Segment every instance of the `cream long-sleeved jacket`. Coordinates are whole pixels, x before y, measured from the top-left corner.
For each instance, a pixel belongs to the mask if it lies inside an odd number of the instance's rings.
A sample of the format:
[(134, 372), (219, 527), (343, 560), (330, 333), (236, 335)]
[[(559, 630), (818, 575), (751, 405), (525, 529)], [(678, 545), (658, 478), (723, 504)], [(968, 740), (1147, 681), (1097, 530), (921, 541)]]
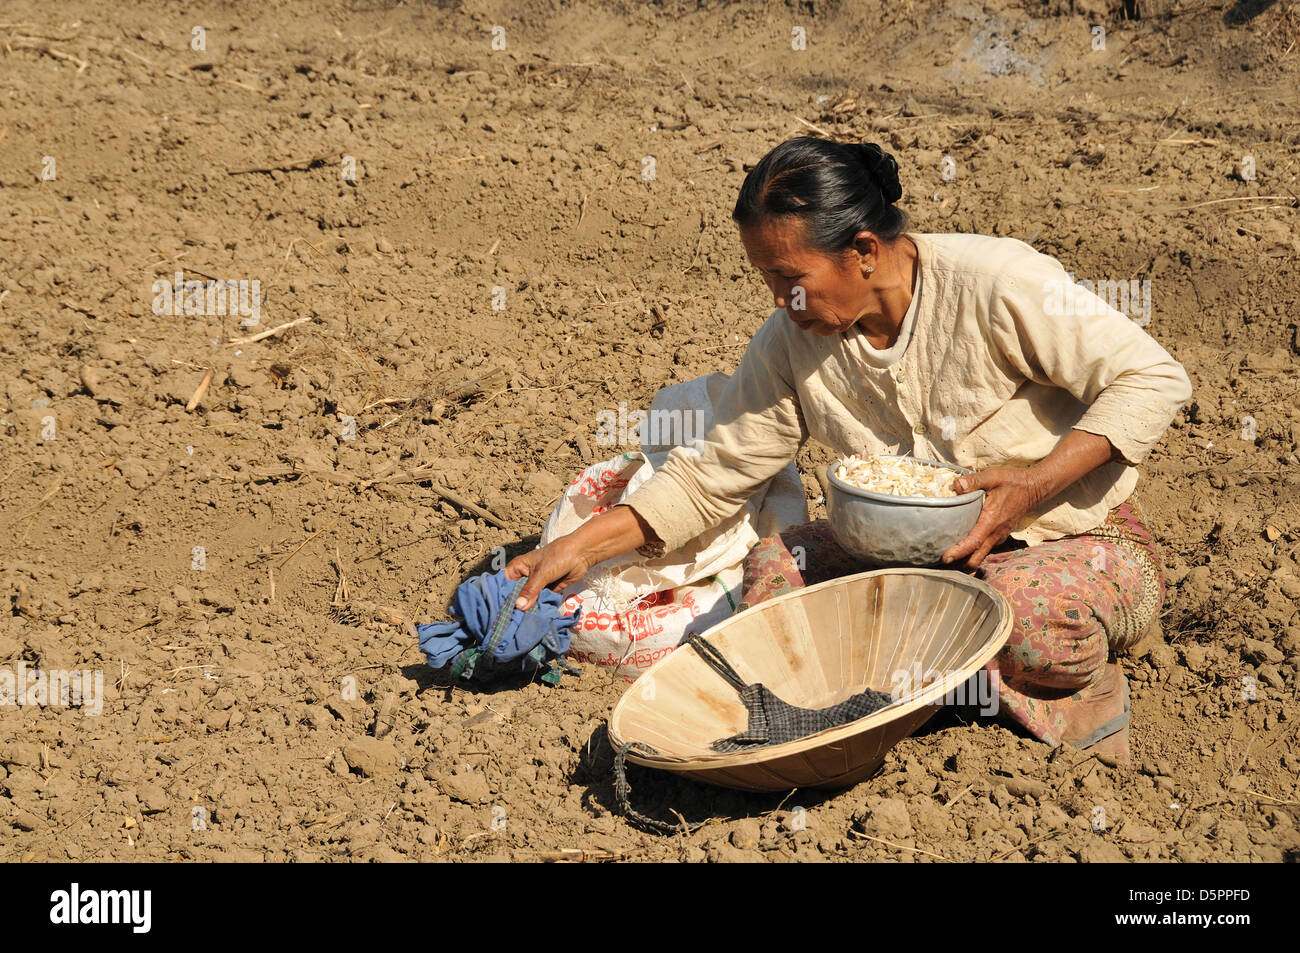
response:
[(960, 234), (910, 234), (919, 251), (919, 274), (908, 316), (911, 335), (901, 356), (884, 363), (858, 327), (829, 338), (802, 331), (778, 308), (758, 330), (718, 401), (713, 428), (690, 448), (676, 448), (654, 476), (626, 499), (671, 551), (733, 514), (758, 487), (788, 464), (809, 436), (842, 453), (899, 453), (978, 469), (1028, 466), (1044, 458), (1072, 428), (1106, 436), (1124, 460), (1103, 465), (1026, 516), (1012, 535), (1031, 545), (1096, 528), (1111, 508), (1127, 499), (1138, 483), (1138, 467), (1192, 392), (1187, 372), (1137, 322), (1077, 285), (1057, 260), (1013, 239)]

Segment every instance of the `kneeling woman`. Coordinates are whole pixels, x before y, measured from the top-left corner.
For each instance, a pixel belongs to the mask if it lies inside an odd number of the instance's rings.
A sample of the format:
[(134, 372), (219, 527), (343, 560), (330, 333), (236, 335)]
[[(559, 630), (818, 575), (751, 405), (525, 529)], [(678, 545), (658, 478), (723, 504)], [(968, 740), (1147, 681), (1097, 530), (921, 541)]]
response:
[[(898, 453), (959, 464), (978, 471), (957, 480), (956, 491), (985, 490), (982, 514), (970, 535), (944, 554), (944, 563), (975, 572), (1006, 596), (1016, 617), (1010, 639), (989, 667), (1000, 672), (1000, 711), (1044, 742), (1090, 747), (1128, 761), (1128, 690), (1115, 655), (1132, 648), (1155, 622), (1165, 594), (1160, 560), (1133, 493), (1141, 463), (1192, 391), (1185, 369), (1135, 323), (1077, 286), (1057, 261), (1012, 238), (906, 233), (896, 162), (876, 146), (800, 138), (776, 146), (745, 178), (733, 215), (748, 257), (772, 292), (776, 309), (754, 336), (719, 401), (714, 426), (695, 453), (679, 450), (625, 502), (561, 539), (512, 561), (505, 572), (530, 577), (519, 602), (527, 608), (544, 585), (567, 586), (603, 559), (633, 550), (649, 556), (676, 549), (733, 514), (758, 487), (789, 463), (809, 436), (842, 453)], [(819, 520), (760, 542), (746, 560), (744, 602), (749, 605), (797, 587), (860, 570)], [(789, 553), (802, 546), (802, 571)]]

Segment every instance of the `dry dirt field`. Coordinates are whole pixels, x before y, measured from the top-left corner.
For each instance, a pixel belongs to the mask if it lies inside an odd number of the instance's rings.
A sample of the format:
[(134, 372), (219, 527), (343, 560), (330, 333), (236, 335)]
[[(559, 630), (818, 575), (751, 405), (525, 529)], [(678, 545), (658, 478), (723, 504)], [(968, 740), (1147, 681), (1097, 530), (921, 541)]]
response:
[[(647, 860), (1284, 861), (1299, 855), (1300, 389), (1298, 330), (1300, 13), (1293, 2), (989, 0), (985, 2), (617, 3), (282, 0), (198, 5), (4, 0), (0, 23), (0, 670), (103, 670), (103, 713), (52, 706), (0, 706), (0, 860), (483, 860), (576, 848)], [(728, 219), (745, 167), (782, 139), (811, 129), (878, 142), (897, 156), (915, 230), (1014, 235), (1057, 257), (1080, 278), (1150, 280), (1150, 332), (1190, 370), (1196, 394), (1150, 459), (1139, 490), (1167, 559), (1166, 643), (1131, 661), (1134, 767), (1119, 767), (946, 714), (893, 750), (879, 775), (845, 792), (746, 796), (632, 769), (635, 805), (660, 817), (720, 818), (691, 836), (651, 836), (627, 825), (614, 808), (604, 718), (624, 686), (590, 667), (561, 685), (449, 690), (429, 671), (401, 619), (438, 620), (459, 580), (488, 566), (493, 549), (528, 550), (565, 482), (609, 453), (592, 438), (600, 409), (645, 406), (662, 385), (733, 367), (772, 305)], [(157, 314), (154, 284), (184, 278), (258, 280), (264, 299), (255, 329), (235, 315)], [(798, 458), (811, 501), (826, 448), (808, 447)], [(341, 571), (350, 590), (348, 611), (331, 608)], [(260, 341), (235, 341), (294, 321)]]

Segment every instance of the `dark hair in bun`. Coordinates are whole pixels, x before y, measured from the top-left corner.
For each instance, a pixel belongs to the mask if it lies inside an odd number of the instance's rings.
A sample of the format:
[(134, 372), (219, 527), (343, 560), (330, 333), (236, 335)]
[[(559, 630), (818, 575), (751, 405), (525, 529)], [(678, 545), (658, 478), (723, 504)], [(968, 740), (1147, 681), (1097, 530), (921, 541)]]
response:
[(888, 243), (897, 239), (907, 228), (906, 214), (894, 205), (902, 196), (897, 162), (874, 143), (840, 143), (818, 138), (798, 137), (779, 144), (760, 160), (744, 179), (732, 218), (742, 228), (776, 217), (795, 216), (803, 221), (809, 244), (826, 253), (837, 253), (850, 246), (857, 233), (866, 229)]

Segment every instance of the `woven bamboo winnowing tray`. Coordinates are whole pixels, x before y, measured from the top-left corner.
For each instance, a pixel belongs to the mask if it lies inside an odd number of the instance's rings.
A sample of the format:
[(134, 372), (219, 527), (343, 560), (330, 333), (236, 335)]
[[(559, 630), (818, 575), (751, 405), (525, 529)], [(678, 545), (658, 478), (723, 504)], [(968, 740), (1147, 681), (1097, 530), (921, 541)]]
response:
[(899, 568), (878, 570), (832, 580), (769, 600), (715, 626), (704, 635), (731, 663), (746, 683), (761, 682), (787, 703), (812, 710), (827, 707), (869, 688), (889, 693), (902, 684), (897, 673), (940, 676), (863, 719), (786, 743), (724, 754), (711, 750), (711, 743), (746, 729), (747, 713), (734, 688), (709, 667), (694, 649), (682, 646), (647, 670), (618, 701), (609, 720), (609, 735), (615, 747), (638, 742), (657, 751), (654, 756), (632, 749), (627, 760), (722, 786), (761, 791), (789, 790), (794, 787), (845, 787), (866, 778), (878, 768), (891, 747), (925, 723), (940, 707), (944, 695), (962, 685), (997, 653), (1008, 637), (1013, 618), (1005, 598), (984, 582), (956, 571)]

